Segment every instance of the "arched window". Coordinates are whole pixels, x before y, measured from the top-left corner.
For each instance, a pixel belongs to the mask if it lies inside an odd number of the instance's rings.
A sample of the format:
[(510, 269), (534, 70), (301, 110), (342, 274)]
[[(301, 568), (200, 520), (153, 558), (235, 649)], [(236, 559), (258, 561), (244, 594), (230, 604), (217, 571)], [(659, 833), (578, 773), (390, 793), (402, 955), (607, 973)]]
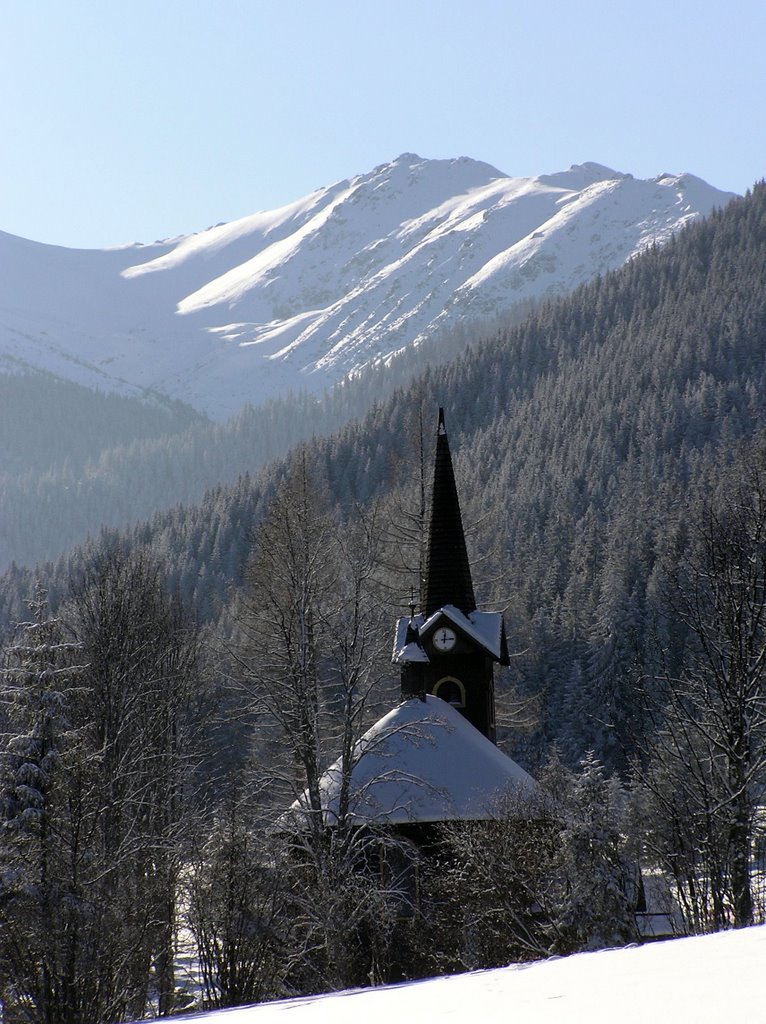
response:
[(443, 678), (436, 683), (433, 689), (433, 695), (438, 697), (457, 709), (465, 708), (466, 702), (465, 688), (461, 681), (454, 677), (449, 676)]

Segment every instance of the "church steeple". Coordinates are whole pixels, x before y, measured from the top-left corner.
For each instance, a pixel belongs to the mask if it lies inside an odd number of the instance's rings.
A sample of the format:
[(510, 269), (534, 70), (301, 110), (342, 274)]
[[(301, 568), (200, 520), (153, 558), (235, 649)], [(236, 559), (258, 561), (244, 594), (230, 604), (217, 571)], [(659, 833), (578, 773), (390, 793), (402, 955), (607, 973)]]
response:
[(425, 571), (421, 586), (421, 609), (426, 618), (445, 605), (452, 605), (467, 615), (475, 610), (476, 606), (451, 455), (444, 420), (444, 411), (440, 407), (439, 411), (432, 494), (432, 503)]
[(493, 668), (496, 663), (508, 665), (508, 650), (502, 613), (478, 611), (476, 606), (455, 479), (442, 409), (439, 413), (426, 567), (421, 582), (421, 609), (416, 616), (412, 604), (409, 615), (398, 619), (392, 660), (401, 667), (401, 692), (404, 699), (431, 694), (452, 705), (486, 737), (494, 742), (495, 730)]

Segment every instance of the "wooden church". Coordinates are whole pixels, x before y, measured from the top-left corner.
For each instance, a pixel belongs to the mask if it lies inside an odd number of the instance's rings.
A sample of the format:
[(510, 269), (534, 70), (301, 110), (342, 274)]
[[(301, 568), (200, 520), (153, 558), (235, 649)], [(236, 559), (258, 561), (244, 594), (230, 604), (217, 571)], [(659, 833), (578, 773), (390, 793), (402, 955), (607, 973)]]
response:
[[(540, 794), (536, 781), (495, 745), (494, 666), (509, 663), (503, 614), (477, 609), (443, 410), (439, 410), (427, 555), (420, 596), (420, 609), (399, 619), (396, 625), (392, 659), (401, 673), (401, 703), (369, 729), (357, 744), (350, 788), (349, 811), (356, 823), (391, 827), (415, 840), (438, 822), (492, 819), (509, 794), (532, 800)], [(339, 761), (322, 776), (321, 791), (328, 826), (338, 813), (343, 783), (342, 767)]]
[[(330, 829), (345, 816), (345, 824), (381, 831), (393, 837), (401, 850), (408, 850), (397, 870), (409, 896), (402, 904), (413, 912), (419, 904), (418, 871), (424, 859), (435, 865), (444, 864), (443, 825), (465, 823), (469, 834), (472, 824), (510, 818), (521, 830), (549, 842), (558, 812), (536, 781), (496, 746), (494, 667), (510, 663), (503, 614), (477, 609), (467, 552), (463, 524), (443, 411), (439, 409), (427, 554), (420, 593), (420, 606), (396, 622), (392, 659), (401, 674), (401, 702), (367, 731), (354, 748), (349, 779), (348, 763), (336, 762), (323, 774), (320, 785), (324, 824)], [(658, 917), (647, 913), (639, 867), (627, 865), (626, 877), (639, 931), (647, 938), (646, 921)], [(530, 927), (539, 921), (535, 901), (526, 906), (523, 896), (519, 906)], [(381, 858), (383, 864), (391, 854), (388, 848)], [(398, 965), (403, 977), (408, 975), (403, 964)], [(301, 811), (298, 800), (291, 811)]]

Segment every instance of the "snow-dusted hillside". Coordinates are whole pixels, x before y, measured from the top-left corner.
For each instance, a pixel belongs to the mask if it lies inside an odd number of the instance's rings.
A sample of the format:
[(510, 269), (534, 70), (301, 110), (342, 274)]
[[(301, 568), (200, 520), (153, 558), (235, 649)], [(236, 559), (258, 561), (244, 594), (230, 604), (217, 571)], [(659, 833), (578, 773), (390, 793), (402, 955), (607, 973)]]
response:
[(468, 159), (430, 160), (407, 154), (366, 174), (323, 188), (287, 206), (173, 240), (104, 250), (69, 250), (0, 234), (0, 368), (37, 367), (88, 385), (128, 392), (151, 388), (186, 401), (216, 418), (289, 389), (320, 391), (353, 370), (462, 321), (492, 317), (520, 300), (565, 292), (598, 273), (616, 267), (655, 241), (662, 242), (687, 222), (731, 198), (692, 175), (662, 175), (646, 182), (593, 163), (530, 179), (508, 177), (487, 164)]
[(766, 957), (766, 926), (623, 949), (583, 954), (532, 964), (435, 979), (412, 984), (298, 999), (175, 1019), (205, 1024), (352, 1024), (362, 1020), (375, 1024), (386, 1021), (465, 1022), (540, 1024), (714, 1024), (764, 1020), (763, 995), (760, 982)]

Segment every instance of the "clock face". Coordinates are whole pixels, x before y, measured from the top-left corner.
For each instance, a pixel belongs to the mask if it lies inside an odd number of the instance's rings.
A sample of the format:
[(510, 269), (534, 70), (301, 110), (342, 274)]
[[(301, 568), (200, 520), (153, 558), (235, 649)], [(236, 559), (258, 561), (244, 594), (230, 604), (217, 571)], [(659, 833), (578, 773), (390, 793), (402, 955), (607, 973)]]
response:
[(434, 646), (438, 651), (445, 652), (449, 651), (454, 647), (456, 640), (456, 636), (453, 630), (446, 627), (441, 627), (436, 630), (433, 639)]

